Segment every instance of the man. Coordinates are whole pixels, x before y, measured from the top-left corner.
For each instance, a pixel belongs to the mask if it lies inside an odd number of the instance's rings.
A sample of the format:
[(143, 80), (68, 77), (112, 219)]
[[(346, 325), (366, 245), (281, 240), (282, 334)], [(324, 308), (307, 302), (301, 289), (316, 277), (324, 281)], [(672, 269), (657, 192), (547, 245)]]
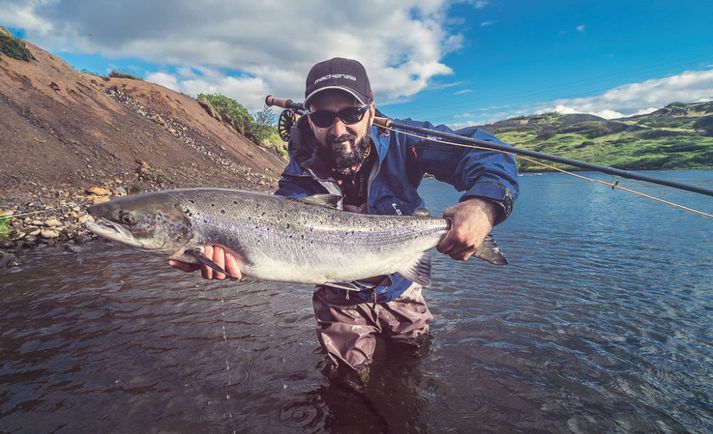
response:
[[(330, 193), (341, 195), (344, 211), (365, 213), (409, 215), (426, 204), (416, 191), (423, 176), (427, 172), (465, 192), (459, 202), (446, 210), (443, 216), (451, 220), (451, 228), (437, 247), (438, 251), (458, 260), (466, 260), (474, 253), (493, 226), (503, 221), (510, 213), (518, 191), (514, 158), (501, 153), (458, 147), (384, 131), (372, 125), (376, 112), (369, 79), (363, 66), (355, 60), (335, 58), (314, 65), (307, 77), (304, 104), (310, 115), (301, 118), (292, 130), (288, 149), (290, 160), (283, 173), (276, 194), (293, 197)], [(426, 341), (432, 317), (418, 285), (397, 274), (380, 276), (360, 283), (365, 289), (351, 294), (347, 290), (317, 285), (313, 297), (319, 342), (331, 361), (331, 376), (359, 387), (366, 384), (377, 334), (416, 349)], [(219, 246), (207, 246), (205, 254), (234, 277), (241, 277), (236, 260)], [(457, 132), (462, 135), (503, 144), (497, 138), (476, 127)], [(203, 278), (223, 280), (225, 276), (203, 265)], [(199, 266), (172, 261), (172, 265), (185, 271), (196, 271)], [(429, 123), (407, 122), (430, 128)], [(441, 125), (438, 130), (451, 131)]]

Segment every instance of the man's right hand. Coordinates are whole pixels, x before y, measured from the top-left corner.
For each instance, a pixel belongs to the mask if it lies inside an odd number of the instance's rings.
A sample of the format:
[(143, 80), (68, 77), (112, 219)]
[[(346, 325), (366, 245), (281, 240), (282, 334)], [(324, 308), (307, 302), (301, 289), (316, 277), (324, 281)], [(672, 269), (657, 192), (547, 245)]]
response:
[[(220, 246), (213, 246), (207, 245), (204, 249), (204, 253), (206, 257), (214, 262), (225, 270), (233, 277), (238, 279), (242, 279), (242, 274), (239, 268), (236, 258), (231, 254), (227, 252)], [(200, 269), (203, 278), (208, 279), (224, 280), (228, 277), (225, 274), (216, 272), (208, 266), (204, 265), (183, 262), (176, 260), (169, 260), (169, 264), (175, 268), (187, 272), (193, 272)]]

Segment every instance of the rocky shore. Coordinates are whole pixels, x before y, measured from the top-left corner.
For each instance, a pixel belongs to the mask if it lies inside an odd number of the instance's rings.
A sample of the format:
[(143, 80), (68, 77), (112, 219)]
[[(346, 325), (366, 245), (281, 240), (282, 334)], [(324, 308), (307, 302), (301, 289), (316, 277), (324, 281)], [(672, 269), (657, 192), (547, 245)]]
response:
[[(34, 182), (29, 182), (24, 191), (3, 197), (0, 205), (0, 270), (22, 265), (22, 255), (30, 249), (53, 247), (78, 252), (82, 245), (96, 238), (94, 234), (84, 228), (84, 223), (92, 218), (86, 211), (89, 206), (131, 194), (182, 187), (166, 180), (146, 163), (138, 160), (135, 173), (127, 173), (123, 176), (108, 180), (102, 185), (79, 189), (70, 185), (47, 187)], [(249, 185), (222, 186), (268, 192), (273, 191), (277, 180), (265, 174), (254, 172), (248, 175)]]
[(116, 184), (113, 190), (103, 187), (93, 187), (77, 192), (61, 189), (51, 189), (44, 187), (27, 194), (32, 198), (28, 201), (15, 199), (12, 204), (2, 204), (6, 208), (0, 209), (0, 218), (5, 221), (5, 234), (0, 240), (0, 268), (20, 266), (22, 253), (28, 249), (43, 248), (53, 246), (62, 246), (69, 251), (78, 251), (79, 246), (91, 240), (95, 237), (82, 226), (91, 217), (86, 212), (87, 206), (109, 200), (113, 197), (126, 195), (126, 188)]

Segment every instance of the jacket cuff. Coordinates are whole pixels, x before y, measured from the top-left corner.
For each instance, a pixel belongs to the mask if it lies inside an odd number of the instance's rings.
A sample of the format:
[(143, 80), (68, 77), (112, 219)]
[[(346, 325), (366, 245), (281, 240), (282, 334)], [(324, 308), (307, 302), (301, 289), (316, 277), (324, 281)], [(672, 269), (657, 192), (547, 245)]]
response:
[(472, 198), (478, 198), (486, 200), (496, 205), (498, 210), (498, 214), (494, 225), (502, 223), (512, 212), (514, 200), (512, 192), (506, 187), (499, 183), (492, 181), (483, 181), (477, 183), (459, 198), (461, 202)]

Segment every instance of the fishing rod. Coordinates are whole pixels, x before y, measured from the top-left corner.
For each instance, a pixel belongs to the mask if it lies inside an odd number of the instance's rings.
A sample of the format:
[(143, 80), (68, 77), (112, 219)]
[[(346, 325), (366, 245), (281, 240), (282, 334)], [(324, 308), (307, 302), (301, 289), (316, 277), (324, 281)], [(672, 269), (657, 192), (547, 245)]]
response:
[[(624, 178), (638, 180), (705, 195), (713, 197), (713, 190), (689, 184), (643, 175), (638, 173), (607, 166), (603, 166), (531, 150), (503, 145), (487, 141), (422, 127), (414, 126), (385, 117), (375, 117), (373, 124), (383, 128), (410, 131), (423, 134), (429, 137), (439, 137), (461, 144), (474, 145), (478, 147), (516, 155), (520, 155), (564, 164), (580, 168), (608, 174)], [(283, 113), (290, 111), (295, 115), (305, 115), (307, 111), (302, 103), (295, 102), (290, 99), (279, 99), (268, 95), (265, 100), (266, 105), (282, 107), (286, 109)], [(289, 124), (281, 124), (288, 133), (293, 123)]]

